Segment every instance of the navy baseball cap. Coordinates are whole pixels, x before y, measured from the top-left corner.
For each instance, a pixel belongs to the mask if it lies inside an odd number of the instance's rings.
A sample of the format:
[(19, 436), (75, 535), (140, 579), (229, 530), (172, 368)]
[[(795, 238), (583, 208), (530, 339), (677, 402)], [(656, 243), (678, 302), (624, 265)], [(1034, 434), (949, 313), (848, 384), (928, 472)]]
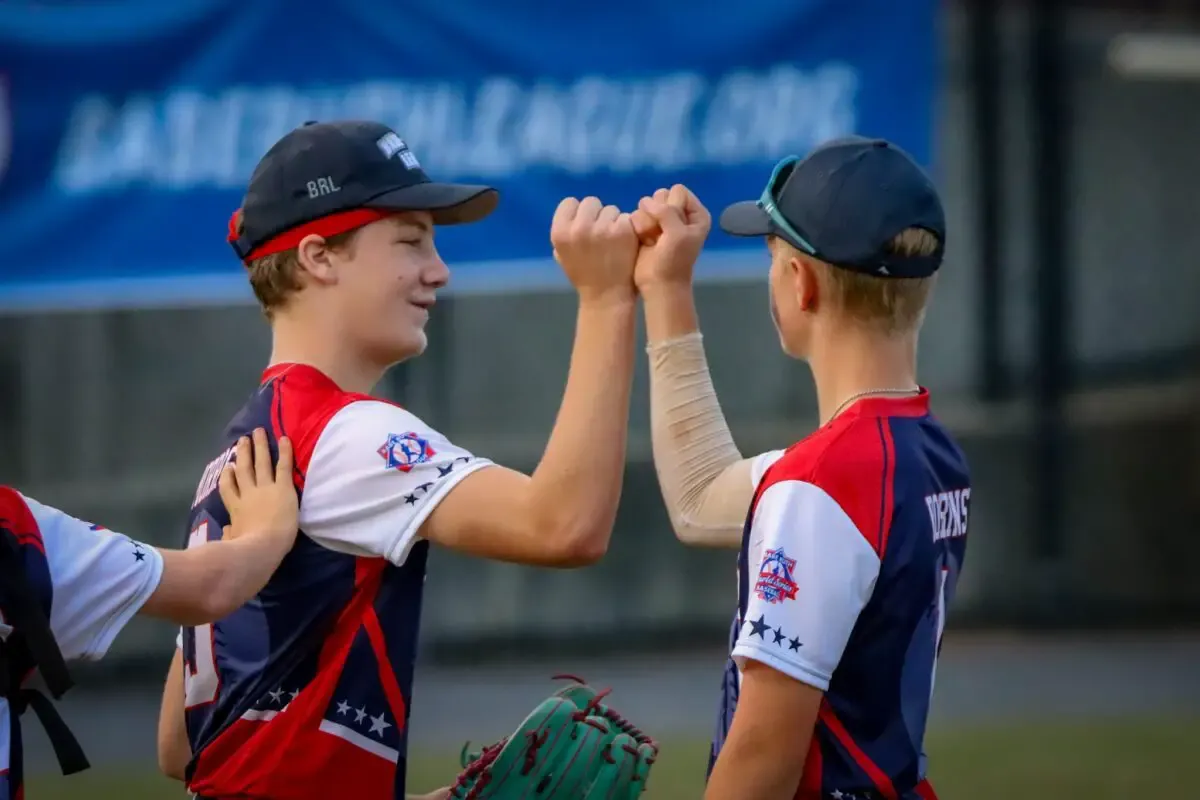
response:
[(446, 225), (475, 222), (489, 215), (498, 205), (498, 191), (488, 186), (432, 182), (402, 138), (384, 124), (367, 121), (340, 121), (336, 122), (309, 122), (283, 136), (260, 160), (253, 173), (241, 208), (230, 221), (228, 240), (239, 258), (246, 262), (295, 247), (305, 235), (316, 234), (327, 237), (343, 233), (400, 211), (430, 211), (435, 224)]
[[(930, 178), (908, 154), (888, 141), (854, 136), (823, 143), (803, 159), (794, 155), (779, 162), (759, 200), (735, 203), (724, 210), (720, 218), (720, 228), (735, 236), (779, 236), (800, 250), (837, 267), (885, 278), (921, 278), (933, 275), (941, 266), (945, 244), (945, 216), (940, 197)], [(925, 256), (903, 256), (889, 252), (888, 243), (899, 233), (913, 227), (928, 230), (939, 242), (935, 253)]]

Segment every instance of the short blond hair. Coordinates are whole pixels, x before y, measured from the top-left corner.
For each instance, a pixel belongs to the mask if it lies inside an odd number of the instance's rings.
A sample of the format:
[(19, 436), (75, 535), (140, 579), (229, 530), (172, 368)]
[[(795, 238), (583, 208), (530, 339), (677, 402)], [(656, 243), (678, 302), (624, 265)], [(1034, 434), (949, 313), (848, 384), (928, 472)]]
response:
[[(935, 276), (920, 278), (883, 278), (823, 264), (828, 286), (832, 288), (834, 301), (838, 307), (853, 319), (888, 334), (900, 334), (920, 329), (935, 281)], [(888, 246), (888, 252), (900, 256), (928, 256), (937, 252), (940, 242), (933, 233), (923, 228), (912, 227), (904, 230), (892, 239)]]
[[(297, 250), (294, 248), (254, 259), (245, 265), (252, 289), (267, 319), (272, 319), (275, 311), (284, 306), (290, 296), (301, 289)], [(337, 250), (350, 248), (358, 229), (325, 237), (327, 247)], [(234, 226), (238, 236), (242, 235), (244, 227), (241, 208), (235, 212)]]

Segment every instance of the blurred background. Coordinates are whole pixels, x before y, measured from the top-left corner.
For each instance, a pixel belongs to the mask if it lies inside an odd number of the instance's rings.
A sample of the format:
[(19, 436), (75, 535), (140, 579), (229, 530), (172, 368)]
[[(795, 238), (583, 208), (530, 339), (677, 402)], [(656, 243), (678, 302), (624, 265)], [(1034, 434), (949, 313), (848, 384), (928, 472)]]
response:
[[(0, 479), (45, 502), (159, 545), (182, 546), (188, 502), (225, 423), (256, 384), (269, 352), (269, 333), (223, 235), (256, 159), (281, 135), (306, 119), (375, 118), (393, 125), (435, 178), (488, 182), (502, 189), (501, 209), (483, 225), (439, 232), (439, 245), (455, 276), (431, 323), (429, 352), (392, 372), (380, 388), (467, 448), (517, 468), (535, 467), (558, 407), (569, 351), (575, 301), (548, 256), (548, 219), (561, 196), (593, 194), (626, 207), (659, 186), (684, 181), (712, 208), (757, 195), (775, 160), (847, 132), (892, 138), (928, 167), (943, 190), (951, 225), (948, 258), (922, 340), (921, 371), (938, 415), (961, 437), (974, 471), (970, 549), (944, 648), (930, 736), (931, 774), (943, 798), (1200, 797), (1187, 765), (1200, 742), (1200, 324), (1196, 188), (1200, 178), (1200, 6), (1193, 0), (619, 0), (570, 8), (533, 2), (312, 0), (3, 0), (0, 16)], [(462, 740), (490, 741), (508, 731), (562, 670), (615, 686), (614, 700), (668, 745), (648, 796), (699, 798), (733, 596), (735, 560), (731, 553), (686, 551), (671, 536), (650, 459), (644, 358), (635, 383), (630, 459), (615, 544), (600, 567), (561, 573), (473, 561), (439, 552), (431, 560), (413, 724), (415, 791), (448, 781)], [(718, 392), (743, 453), (789, 445), (816, 425), (810, 375), (781, 354), (766, 311), (765, 252), (714, 231), (698, 271), (701, 317)], [(96, 769), (59, 778), (39, 727), (30, 721), (33, 797), (181, 797), (180, 787), (155, 779), (153, 737), (159, 687), (174, 644), (171, 627), (138, 620), (64, 702)]]

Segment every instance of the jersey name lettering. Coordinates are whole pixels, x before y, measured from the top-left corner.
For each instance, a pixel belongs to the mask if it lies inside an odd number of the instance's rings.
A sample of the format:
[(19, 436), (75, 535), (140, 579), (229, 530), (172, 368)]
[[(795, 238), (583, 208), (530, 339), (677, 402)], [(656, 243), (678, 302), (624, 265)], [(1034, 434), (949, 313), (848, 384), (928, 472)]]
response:
[(933, 541), (937, 542), (949, 538), (956, 538), (966, 535), (967, 531), (970, 488), (963, 488), (929, 495), (925, 497), (932, 528)]
[(198, 506), (211, 492), (217, 488), (219, 478), (224, 467), (233, 457), (236, 446), (232, 446), (208, 464), (204, 471), (193, 500), (192, 508)]

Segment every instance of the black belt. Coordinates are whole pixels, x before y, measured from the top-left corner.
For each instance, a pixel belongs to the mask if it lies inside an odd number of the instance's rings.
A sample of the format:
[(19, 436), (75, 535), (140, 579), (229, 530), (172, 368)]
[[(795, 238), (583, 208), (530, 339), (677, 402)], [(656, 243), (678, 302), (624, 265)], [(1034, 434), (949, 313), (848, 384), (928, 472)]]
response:
[(19, 687), (24, 677), (22, 667), (31, 663), (38, 668), (52, 697), (57, 700), (74, 685), (37, 596), (32, 590), (24, 574), (24, 563), (12, 533), (6, 529), (0, 529), (0, 584), (5, 586), (5, 616), (13, 631), (8, 640), (0, 643), (0, 697), (7, 698), (15, 715), (22, 715), (27, 708), (32, 708), (46, 731), (64, 774), (72, 774), (88, 769), (90, 765), (80, 745), (51, 701), (39, 691)]

